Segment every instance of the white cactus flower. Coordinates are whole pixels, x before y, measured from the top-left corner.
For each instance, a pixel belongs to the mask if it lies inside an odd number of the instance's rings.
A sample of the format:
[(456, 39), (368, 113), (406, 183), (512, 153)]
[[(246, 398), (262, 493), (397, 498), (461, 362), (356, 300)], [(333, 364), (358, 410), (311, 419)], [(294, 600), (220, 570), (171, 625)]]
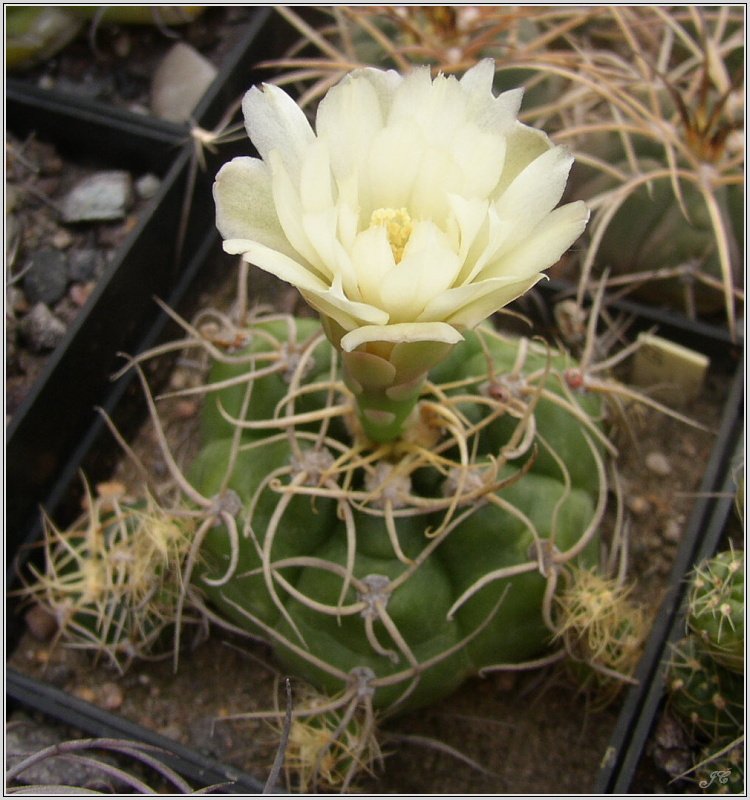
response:
[(315, 131), (294, 101), (277, 86), (250, 89), (242, 103), (248, 133), (261, 158), (239, 157), (224, 165), (217, 175), (214, 192), (219, 230), (225, 240), (224, 248), (297, 287), (305, 298), (341, 336), (336, 345), (345, 352), (408, 342), (456, 343), (462, 330), (473, 327), (532, 287), (582, 233), (589, 216), (581, 201), (558, 207), (573, 159), (565, 148), (553, 145), (544, 133), (517, 121), (522, 89), (492, 95), (494, 64), (489, 58), (467, 71), (461, 79), (440, 75), (433, 80), (427, 66), (405, 75), (371, 68), (355, 70), (329, 91), (318, 107)]

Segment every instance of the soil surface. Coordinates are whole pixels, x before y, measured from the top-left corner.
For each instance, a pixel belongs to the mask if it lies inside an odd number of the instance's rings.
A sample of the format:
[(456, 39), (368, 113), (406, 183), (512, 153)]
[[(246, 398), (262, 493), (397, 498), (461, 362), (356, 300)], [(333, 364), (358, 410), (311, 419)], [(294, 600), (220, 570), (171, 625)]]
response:
[[(385, 723), (382, 732), (383, 767), (358, 782), (358, 790), (371, 793), (591, 793), (617, 721), (618, 702), (602, 709), (596, 698), (585, 695), (559, 666), (533, 671), (502, 672), (471, 680), (452, 696), (434, 706)], [(266, 646), (227, 636), (217, 629), (208, 640), (183, 653), (176, 674), (170, 661), (135, 663), (122, 675), (102, 664), (93, 670), (90, 656), (26, 634), (9, 663), (23, 671), (244, 770), (265, 781), (277, 750), (278, 730), (265, 721), (227, 718), (270, 709), (283, 703), (276, 666)], [(642, 406), (617, 433), (620, 456), (617, 462), (631, 522), (629, 577), (636, 582), (636, 597), (652, 614), (658, 606), (670, 567), (715, 436)], [(179, 459), (191, 459), (201, 403), (177, 399), (159, 404), (164, 427)], [(679, 410), (713, 430), (717, 427), (727, 384), (726, 376), (710, 374), (701, 398)], [(258, 272), (251, 273), (252, 299), (290, 311), (297, 305), (296, 293)], [(167, 473), (148, 423), (133, 446), (155, 475)], [(204, 303), (227, 311), (235, 284), (232, 276)], [(641, 791), (665, 791), (669, 777), (655, 769), (647, 771)], [(112, 478), (134, 492), (139, 479), (126, 459)], [(178, 363), (170, 382), (175, 389), (195, 379), (191, 363)]]

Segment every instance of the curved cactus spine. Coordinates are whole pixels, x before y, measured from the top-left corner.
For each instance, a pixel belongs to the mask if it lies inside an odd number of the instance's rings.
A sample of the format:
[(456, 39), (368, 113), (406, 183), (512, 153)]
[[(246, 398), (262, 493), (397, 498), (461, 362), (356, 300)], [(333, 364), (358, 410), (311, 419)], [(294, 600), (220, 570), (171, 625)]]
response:
[(720, 553), (698, 566), (691, 577), (691, 585), (688, 603), (687, 624), (714, 660), (741, 675), (744, 671), (745, 642), (744, 637), (744, 552), (731, 550)]

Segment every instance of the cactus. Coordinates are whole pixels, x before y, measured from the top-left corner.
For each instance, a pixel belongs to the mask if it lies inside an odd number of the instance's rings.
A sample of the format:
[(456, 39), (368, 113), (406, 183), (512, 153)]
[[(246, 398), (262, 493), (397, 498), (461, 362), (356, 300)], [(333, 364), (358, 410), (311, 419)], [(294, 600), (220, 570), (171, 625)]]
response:
[(686, 614), (687, 634), (675, 648), (667, 666), (666, 680), (669, 707), (690, 726), (697, 743), (704, 743), (694, 771), (696, 779), (703, 790), (710, 793), (734, 793), (742, 790), (744, 781), (743, 751), (738, 745), (744, 734), (744, 554), (730, 549), (704, 561), (691, 573)]
[(716, 662), (702, 649), (700, 641), (694, 636), (686, 636), (674, 647), (667, 671), (667, 688), (671, 708), (681, 717), (687, 721), (693, 729), (715, 741), (725, 736), (733, 737), (741, 730), (744, 717), (744, 681), (742, 676), (725, 668)]
[(585, 688), (595, 689), (599, 703), (605, 705), (613, 700), (624, 686), (629, 682), (642, 655), (645, 638), (649, 629), (645, 613), (629, 596), (633, 587), (623, 587), (617, 579), (604, 576), (597, 569), (582, 569), (573, 567), (569, 571), (569, 578), (556, 597), (556, 614), (559, 620), (556, 637), (563, 642), (566, 651), (570, 657), (565, 664), (575, 679)]
[(177, 516), (162, 509), (151, 496), (137, 502), (105, 496), (94, 497), (88, 492), (86, 514), (67, 531), (59, 531), (49, 519), (45, 519), (45, 569), (41, 571), (31, 566), (35, 580), (27, 582), (23, 594), (44, 608), (57, 622), (60, 637), (71, 647), (93, 651), (97, 656), (105, 655), (114, 666), (121, 670), (135, 658), (143, 659), (162, 656), (172, 651), (172, 638), (192, 617), (179, 613), (184, 591), (181, 568), (192, 542), (195, 526), (190, 518)]
[[(289, 320), (258, 323), (245, 346), (211, 372), (220, 389), (207, 395), (204, 430), (210, 434), (190, 471), (190, 481), (203, 498), (234, 491), (242, 502), (235, 536), (224, 525), (210, 528), (201, 542), (203, 561), (195, 575), (211, 603), (237, 625), (273, 641), (282, 664), (332, 695), (345, 691), (391, 712), (413, 708), (447, 695), (470, 675), (499, 664), (515, 663), (538, 656), (549, 643), (552, 623), (549, 606), (561, 566), (578, 560), (589, 565), (596, 561), (596, 533), (606, 489), (599, 424), (601, 405), (595, 396), (574, 397), (563, 377), (569, 361), (526, 340), (507, 340), (485, 327), (468, 335), (449, 359), (432, 372), (433, 390), (423, 398), (409, 438), (373, 448), (357, 437), (357, 423), (339, 385), (322, 382), (314, 357), (321, 340), (313, 336), (301, 350), (297, 338), (270, 340), (285, 328), (297, 335), (310, 324)], [(332, 394), (332, 404), (317, 414), (304, 410), (311, 395)], [(242, 406), (232, 439), (216, 420), (216, 408), (225, 422)], [(259, 378), (248, 381), (247, 364), (255, 359)], [(299, 352), (291, 376), (284, 362), (293, 351)], [(275, 366), (276, 372), (266, 375), (261, 360)], [(353, 431), (351, 443), (334, 432)]]
[(731, 550), (720, 553), (698, 566), (691, 577), (691, 585), (688, 603), (687, 624), (714, 660), (729, 669), (740, 674), (744, 673), (744, 552)]

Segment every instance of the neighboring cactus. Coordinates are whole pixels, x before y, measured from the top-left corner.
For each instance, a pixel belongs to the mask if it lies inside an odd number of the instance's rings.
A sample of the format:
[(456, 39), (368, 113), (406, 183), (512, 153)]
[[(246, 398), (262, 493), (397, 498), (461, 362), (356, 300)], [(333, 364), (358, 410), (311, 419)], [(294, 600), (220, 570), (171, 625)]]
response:
[(335, 701), (321, 695), (305, 683), (295, 691), (294, 709), (287, 707), (287, 713), (279, 711), (271, 715), (264, 713), (256, 716), (271, 717), (271, 726), (285, 750), (286, 784), (292, 791), (302, 793), (317, 791), (354, 789), (350, 782), (357, 774), (372, 772), (374, 766), (382, 761), (383, 756), (374, 733), (374, 718), (358, 708), (342, 713)]
[(686, 620), (687, 635), (675, 646), (667, 665), (666, 686), (669, 709), (684, 721), (703, 750), (697, 760), (694, 776), (703, 790), (710, 793), (734, 793), (742, 790), (744, 782), (743, 751), (737, 745), (744, 735), (744, 553), (730, 549), (704, 561), (691, 574), (687, 603)]
[(565, 663), (569, 670), (584, 688), (595, 690), (599, 702), (605, 704), (611, 701), (630, 680), (641, 657), (649, 625), (644, 610), (630, 599), (630, 590), (614, 578), (607, 578), (595, 569), (582, 569), (574, 567), (569, 570), (570, 576), (556, 597), (556, 618), (560, 619), (557, 638), (561, 640), (570, 659)]
[(154, 25), (159, 27), (185, 24), (197, 18), (205, 8), (201, 6), (53, 6), (40, 5), (36, 6), (8, 6), (6, 20), (6, 67), (10, 70), (25, 70), (37, 65), (54, 56), (76, 37), (87, 20), (92, 20), (92, 25), (98, 25), (105, 21), (109, 23)]
[(695, 636), (686, 636), (674, 647), (667, 671), (667, 688), (670, 706), (678, 715), (686, 720), (693, 729), (715, 741), (725, 737), (734, 737), (742, 728), (744, 717), (744, 678), (718, 664), (702, 649), (701, 644)]
[(744, 635), (744, 552), (730, 550), (719, 554), (701, 564), (693, 573), (688, 603), (687, 624), (716, 662), (741, 675), (744, 671), (745, 640)]
[(45, 609), (56, 621), (60, 635), (68, 646), (106, 655), (112, 664), (120, 669), (136, 658), (145, 659), (171, 653), (174, 637), (180, 626), (190, 621), (190, 616), (180, 614), (184, 592), (181, 569), (191, 545), (196, 526), (190, 518), (177, 516), (159, 507), (151, 497), (139, 502), (113, 497), (93, 497), (88, 494), (87, 512), (78, 524), (63, 533), (46, 519), (45, 571), (30, 567), (36, 579), (25, 587), (23, 594)]

